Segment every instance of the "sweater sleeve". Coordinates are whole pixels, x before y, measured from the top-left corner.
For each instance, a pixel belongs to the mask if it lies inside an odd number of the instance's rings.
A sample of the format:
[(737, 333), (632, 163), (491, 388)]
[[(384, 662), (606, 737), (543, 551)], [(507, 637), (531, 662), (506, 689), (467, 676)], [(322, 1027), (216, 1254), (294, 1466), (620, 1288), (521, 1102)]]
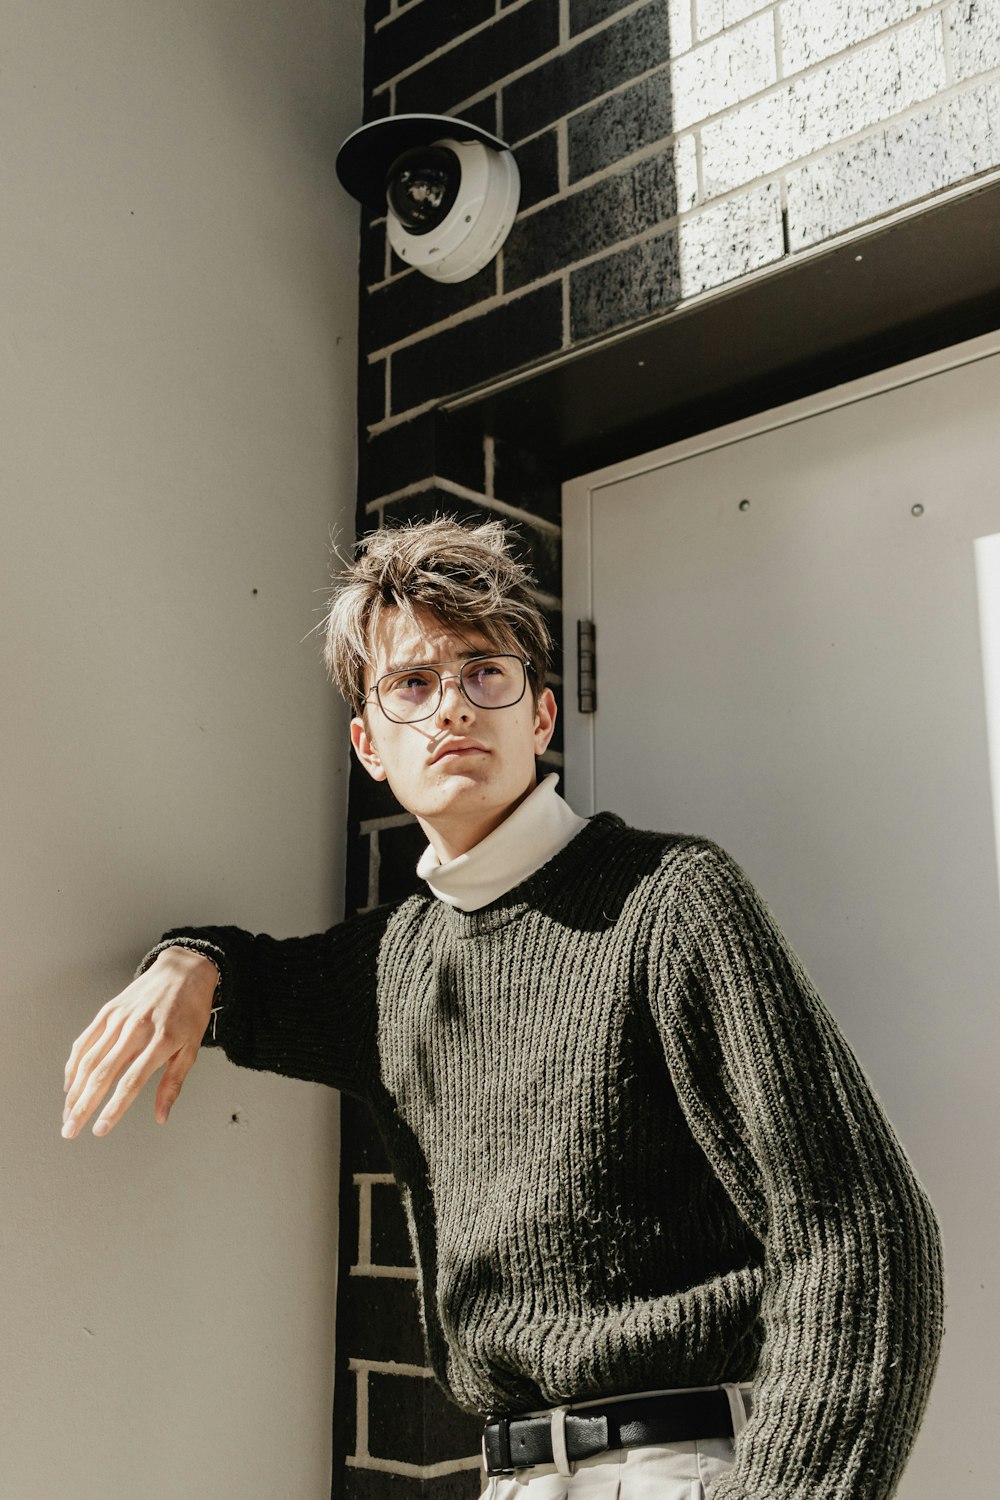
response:
[(667, 1060), (689, 1126), (742, 1217), (764, 1246), (761, 1355), (754, 1379), (753, 1412), (737, 1443), (736, 1464), (714, 1490), (712, 1500), (881, 1500), (893, 1494), (922, 1418), (939, 1352), (944, 1314), (940, 1235), (932, 1208), (857, 1061), (762, 901), (739, 866), (715, 844), (703, 843), (688, 853), (667, 905), (662, 941), (651, 948), (653, 1008)]
[(179, 928), (168, 932), (140, 963), (136, 973), (142, 973), (167, 946), (184, 946), (201, 952), (216, 964), (221, 974), (203, 1046), (219, 1046), (236, 1065), (326, 1084), (365, 1098), (374, 1063), (375, 1003), (378, 951), (392, 908), (384, 907), (337, 924), (324, 933), (300, 938), (276, 939), (264, 934), (254, 935), (236, 927)]

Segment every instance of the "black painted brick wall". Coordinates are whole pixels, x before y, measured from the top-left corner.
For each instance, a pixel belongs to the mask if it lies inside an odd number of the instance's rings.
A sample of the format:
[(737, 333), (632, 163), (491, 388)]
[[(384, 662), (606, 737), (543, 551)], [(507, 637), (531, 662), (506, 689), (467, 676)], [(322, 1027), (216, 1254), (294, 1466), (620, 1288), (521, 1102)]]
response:
[(404, 411), (475, 385), (559, 349), (562, 336), (562, 289), (558, 283), (550, 283), (437, 334), (434, 338), (408, 345), (393, 356), (391, 375), (393, 409)]
[(647, 4), (609, 23), (604, 29), (583, 35), (529, 71), (512, 80), (503, 90), (504, 138), (512, 145), (553, 121), (561, 119), (613, 89), (669, 60), (669, 23), (666, 0), (650, 0)]
[[(677, 207), (673, 168), (667, 0), (621, 6), (610, 0), (518, 0), (505, 6), (453, 0), (414, 0), (388, 16), (369, 8), (367, 23), (366, 117), (414, 111), (453, 113), (499, 132), (513, 148), (523, 180), (518, 220), (499, 258), (469, 281), (443, 286), (404, 266), (386, 247), (384, 216), (366, 220), (362, 235), (362, 430), (400, 419), (561, 353), (583, 339), (629, 324), (677, 302), (673, 228)], [(640, 241), (654, 246), (643, 259), (648, 274), (630, 302), (611, 263), (616, 249)], [(570, 281), (576, 267), (586, 268), (587, 300), (602, 299), (607, 278), (607, 310), (573, 322)], [(561, 39), (560, 22), (568, 17), (567, 35)], [(382, 395), (388, 371), (388, 407)]]
[[(668, 0), (368, 0), (366, 8), (365, 119), (414, 111), (457, 114), (501, 135), (514, 149), (523, 183), (518, 218), (500, 257), (464, 284), (440, 285), (406, 267), (388, 250), (384, 215), (376, 208), (363, 215), (360, 241), (359, 450), (358, 532), (439, 513), (502, 518), (517, 526), (519, 552), (530, 562), (557, 642), (556, 689), (561, 663), (560, 485), (554, 455), (499, 439), (441, 410), (441, 403), (669, 307), (677, 300), (677, 257), (672, 225), (677, 206), (672, 167)], [(387, 1160), (360, 1104), (344, 1099), (341, 1190), (342, 1242), (338, 1306), (338, 1361), (334, 1429), (334, 1494), (354, 1500), (470, 1500), (479, 1490), (477, 1469), (421, 1478), (356, 1466), (359, 1385), (365, 1381), (368, 1453), (386, 1464), (425, 1466), (476, 1453), (478, 1425), (449, 1405), (432, 1380), (368, 1369), (368, 1364), (424, 1365), (413, 1281), (387, 1275), (351, 1275), (358, 1248), (359, 1195), (370, 1192), (372, 1261), (387, 1267), (409, 1264), (401, 1208), (391, 1183), (359, 1188), (357, 1177), (388, 1172)], [(348, 910), (403, 897), (417, 884), (413, 866), (425, 840), (384, 784), (374, 783), (355, 763), (350, 779)], [(560, 764), (561, 741), (555, 741), (551, 761)]]

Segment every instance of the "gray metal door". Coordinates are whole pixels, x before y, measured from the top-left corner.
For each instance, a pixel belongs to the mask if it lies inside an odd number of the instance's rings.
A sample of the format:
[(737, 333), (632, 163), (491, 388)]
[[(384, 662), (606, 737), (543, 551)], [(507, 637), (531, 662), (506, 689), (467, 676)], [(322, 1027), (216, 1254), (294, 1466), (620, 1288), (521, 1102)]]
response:
[[(709, 835), (732, 851), (761, 890), (870, 1075), (943, 1221), (949, 1284), (948, 1331), (931, 1409), (900, 1491), (903, 1500), (987, 1492), (993, 1480), (994, 1371), (1000, 1334), (996, 1257), (1000, 1236), (998, 1064), (1000, 1057), (1000, 910), (989, 745), (988, 677), (1000, 668), (1000, 546), (1000, 341), (994, 338), (936, 358), (572, 483), (565, 490), (567, 680), (564, 695), (568, 796), (580, 812), (609, 807), (637, 825)], [(581, 715), (575, 693), (575, 620), (596, 621), (597, 711)], [(1000, 768), (1000, 728), (994, 727), (994, 763)]]

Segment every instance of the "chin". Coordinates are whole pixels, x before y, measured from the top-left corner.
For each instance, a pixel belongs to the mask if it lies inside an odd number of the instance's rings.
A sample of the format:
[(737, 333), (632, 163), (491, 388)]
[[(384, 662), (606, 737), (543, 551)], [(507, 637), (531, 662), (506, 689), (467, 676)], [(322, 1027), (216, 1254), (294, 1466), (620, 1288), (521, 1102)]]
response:
[(505, 808), (518, 799), (515, 795), (506, 795), (472, 777), (456, 773), (429, 795), (419, 799), (420, 807), (416, 808), (411, 805), (409, 809), (421, 818), (466, 817), (475, 821)]

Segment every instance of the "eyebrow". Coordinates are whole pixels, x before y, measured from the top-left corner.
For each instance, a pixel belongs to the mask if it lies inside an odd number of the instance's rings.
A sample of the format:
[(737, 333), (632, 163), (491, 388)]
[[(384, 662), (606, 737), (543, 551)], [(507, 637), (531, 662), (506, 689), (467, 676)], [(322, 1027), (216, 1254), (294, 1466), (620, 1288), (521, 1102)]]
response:
[[(415, 660), (417, 661), (405, 661), (386, 666), (384, 670), (378, 673), (377, 678), (406, 670), (414, 670), (420, 667), (439, 667), (449, 663), (444, 661)], [(484, 648), (466, 650), (448, 661), (466, 661), (480, 657), (487, 657), (506, 654), (496, 649)]]

